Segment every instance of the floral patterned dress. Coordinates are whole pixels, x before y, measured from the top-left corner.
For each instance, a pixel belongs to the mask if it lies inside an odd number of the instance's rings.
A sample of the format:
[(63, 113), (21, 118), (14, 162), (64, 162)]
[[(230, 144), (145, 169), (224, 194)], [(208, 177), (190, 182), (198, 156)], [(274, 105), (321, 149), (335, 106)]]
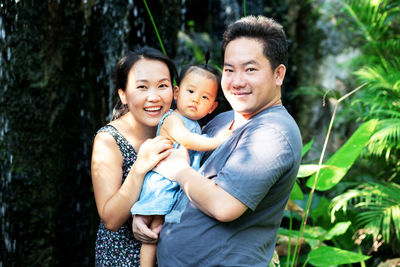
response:
[[(141, 243), (134, 238), (131, 228), (132, 222), (132, 217), (116, 232), (106, 229), (101, 219), (97, 235), (95, 250), (95, 266), (140, 266), (140, 259), (139, 259)], [(97, 133), (102, 132), (106, 132), (112, 135), (119, 147), (123, 156), (123, 177), (122, 181), (123, 183), (137, 157), (136, 151), (134, 149), (115, 127), (107, 125), (99, 129)]]

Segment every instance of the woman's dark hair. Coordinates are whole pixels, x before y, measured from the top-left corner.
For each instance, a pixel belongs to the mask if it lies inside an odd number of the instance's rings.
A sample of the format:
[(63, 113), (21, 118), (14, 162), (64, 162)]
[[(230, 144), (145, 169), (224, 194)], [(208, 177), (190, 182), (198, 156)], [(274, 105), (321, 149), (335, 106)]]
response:
[[(119, 60), (116, 66), (115, 73), (115, 84), (116, 90), (121, 89), (125, 92), (128, 79), (128, 75), (133, 65), (138, 61), (142, 59), (146, 59), (157, 60), (165, 63), (169, 70), (171, 82), (177, 77), (177, 73), (176, 68), (172, 60), (167, 56), (158, 50), (154, 48), (148, 47), (144, 47), (134, 51), (130, 51)], [(120, 117), (128, 112), (128, 108), (127, 105), (123, 105), (119, 97), (117, 97), (117, 102), (113, 110), (111, 120), (112, 121)]]

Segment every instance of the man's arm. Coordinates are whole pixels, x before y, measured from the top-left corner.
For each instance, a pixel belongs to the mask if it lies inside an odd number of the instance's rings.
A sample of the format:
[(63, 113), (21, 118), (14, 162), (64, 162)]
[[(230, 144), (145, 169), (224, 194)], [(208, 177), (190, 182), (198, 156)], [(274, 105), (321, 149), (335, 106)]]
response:
[(219, 221), (226, 222), (232, 221), (238, 218), (247, 210), (247, 206), (220, 187), (212, 180), (206, 178), (190, 167), (187, 161), (187, 150), (182, 148), (180, 149), (173, 149), (171, 155), (157, 166), (155, 170), (156, 171), (165, 177), (173, 181), (176, 181), (185, 192), (189, 199), (203, 212)]

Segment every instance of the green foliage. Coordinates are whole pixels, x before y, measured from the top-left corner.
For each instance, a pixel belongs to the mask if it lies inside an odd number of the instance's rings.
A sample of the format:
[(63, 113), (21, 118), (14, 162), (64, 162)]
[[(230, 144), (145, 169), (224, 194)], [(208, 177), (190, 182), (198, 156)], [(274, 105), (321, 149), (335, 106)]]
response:
[(357, 218), (357, 226), (361, 228), (367, 228), (371, 230), (376, 238), (381, 233), (385, 242), (390, 243), (394, 237), (398, 240), (400, 240), (400, 185), (393, 183), (365, 183), (338, 196), (333, 199), (331, 205), (331, 213), (332, 221), (335, 221), (335, 213), (341, 209), (345, 212), (349, 209), (355, 209), (359, 212)]
[[(303, 236), (305, 240), (310, 246), (312, 248), (316, 248), (325, 244), (322, 242), (330, 240), (337, 236), (339, 236), (345, 233), (352, 222), (339, 222), (329, 229), (327, 230), (321, 227), (317, 226), (307, 226), (304, 231)], [(292, 235), (293, 236), (299, 234), (299, 231), (293, 230), (289, 230), (282, 228), (278, 229), (278, 234), (286, 236)]]
[[(343, 2), (344, 10), (353, 24), (351, 30), (355, 33), (359, 33), (362, 38), (362, 42), (352, 43), (360, 48), (360, 53), (357, 60), (353, 61), (353, 65), (356, 70), (354, 74), (359, 84), (365, 84), (365, 86), (351, 103), (350, 108), (357, 107), (359, 120), (367, 121), (377, 120), (376, 127), (367, 144), (367, 151), (363, 154), (373, 160), (373, 157), (383, 157), (386, 161), (387, 166), (381, 166), (380, 175), (375, 178), (387, 180), (397, 179), (400, 172), (399, 164), (400, 150), (400, 57), (400, 30), (398, 26), (400, 11), (399, 1), (387, 0), (380, 1), (364, 0), (360, 1), (348, 0)], [(357, 211), (357, 227), (366, 228), (376, 237), (381, 234), (385, 243), (393, 242), (393, 238), (399, 240), (400, 222), (400, 212), (399, 199), (400, 193), (398, 183), (368, 182), (351, 189), (333, 199), (331, 205), (332, 209), (331, 214), (334, 221), (336, 213), (340, 210), (344, 212), (351, 210)]]
[[(327, 165), (336, 166), (333, 168), (325, 168), (320, 170), (318, 178), (316, 185), (316, 189), (322, 191), (329, 190), (339, 182), (344, 176), (348, 171), (360, 154), (369, 140), (371, 136), (375, 129), (377, 122), (376, 120), (371, 120), (361, 125), (351, 137), (347, 140), (345, 144), (328, 159), (325, 164)], [(307, 181), (306, 185), (311, 188), (314, 184), (316, 173)]]
[[(351, 17), (357, 26), (354, 30), (361, 32), (364, 39), (364, 43), (361, 47), (361, 53), (359, 57), (358, 64), (354, 67), (360, 67), (354, 73), (359, 83), (365, 83), (366, 86), (358, 99), (354, 100), (352, 104), (361, 104), (363, 110), (360, 117), (365, 120), (372, 119), (378, 119), (379, 121), (376, 132), (372, 137), (368, 146), (368, 153), (375, 156), (385, 156), (387, 161), (397, 161), (398, 154), (395, 152), (399, 150), (399, 144), (400, 131), (399, 127), (400, 121), (400, 114), (399, 110), (400, 106), (400, 38), (400, 32), (398, 26), (400, 11), (399, 1), (386, 0), (382, 1), (362, 0), (364, 1), (343, 1), (345, 10)], [(391, 160), (390, 155), (394, 153), (396, 158)]]
[(355, 263), (359, 262), (364, 261), (370, 258), (370, 256), (366, 256), (361, 254), (348, 251), (333, 247), (329, 246), (323, 246), (311, 251), (308, 255), (307, 261), (314, 266), (334, 266), (344, 264)]
[(380, 39), (385, 37), (389, 30), (393, 15), (399, 12), (399, 7), (394, 7), (390, 5), (393, 1), (387, 0), (378, 1), (370, 0), (347, 0), (343, 2), (346, 12), (351, 16), (358, 27), (358, 29), (363, 35), (366, 40), (370, 42), (376, 41)]
[(304, 156), (311, 148), (314, 141), (314, 139), (312, 139), (312, 140), (307, 143), (307, 144), (303, 146), (302, 151), (302, 157), (304, 157)]
[(274, 252), (274, 253), (270, 262), (269, 267), (279, 267), (280, 265), (279, 255), (277, 253), (275, 249)]
[[(314, 183), (316, 184), (315, 189), (322, 191), (330, 189), (340, 181), (350, 168), (358, 157), (368, 141), (376, 126), (377, 120), (371, 120), (361, 125), (338, 151), (330, 158), (326, 161), (331, 165), (301, 165), (297, 178), (307, 177), (313, 175), (307, 182), (307, 186), (312, 188), (306, 207), (308, 213), (311, 207), (311, 200), (314, 193)], [(342, 222), (333, 226), (328, 230), (318, 226), (314, 227), (306, 226), (303, 228), (307, 215), (303, 219), (300, 231), (280, 229), (279, 234), (287, 235), (290, 237), (297, 234), (297, 242), (295, 250), (295, 254), (297, 253), (299, 242), (303, 236), (312, 249), (321, 246), (325, 240), (331, 240), (334, 236), (341, 235), (346, 232), (351, 223), (349, 222)], [(296, 182), (290, 198), (299, 200), (303, 199), (303, 194)], [(303, 148), (303, 156), (310, 148), (310, 143)], [(295, 260), (291, 263), (294, 264)]]
[[(380, 157), (385, 157), (387, 163), (394, 164), (395, 168), (370, 169), (372, 178), (374, 172), (386, 173), (386, 179), (396, 179), (400, 169), (399, 165), (400, 107), (400, 56), (399, 13), (400, 9), (399, 1), (341, 0), (343, 9), (334, 11), (338, 19), (338, 25), (345, 24), (344, 32), (354, 35), (350, 44), (360, 50), (358, 56), (349, 63), (355, 70), (354, 75), (358, 84), (364, 84), (363, 88), (353, 97), (342, 113), (352, 115), (347, 119), (363, 122), (342, 147), (338, 150), (322, 165), (311, 164), (301, 165), (298, 178), (305, 178), (312, 175), (305, 184), (312, 189), (317, 173), (316, 190), (325, 191), (329, 197), (329, 191), (340, 182), (360, 155)], [(356, 213), (357, 223), (351, 226), (351, 230), (355, 231), (357, 227), (364, 227), (375, 230), (374, 235), (382, 234), (386, 242), (398, 238), (400, 227), (399, 197), (398, 184), (394, 183), (381, 185), (377, 188), (377, 183), (364, 184), (341, 195), (341, 191), (335, 190), (340, 193), (331, 204), (333, 214), (339, 210), (344, 211), (351, 209), (352, 216)], [(331, 240), (335, 245), (339, 245), (334, 237), (339, 233), (343, 234), (350, 229), (350, 224), (331, 225), (327, 222), (329, 198), (324, 198), (325, 202), (313, 210), (310, 204), (312, 222), (308, 222), (304, 229), (303, 237), (312, 249), (308, 256), (308, 262), (316, 266), (329, 266), (363, 261), (369, 258), (359, 254), (330, 247), (322, 246), (324, 241), (328, 240), (330, 231), (333, 235)], [(325, 92), (316, 86), (308, 86), (298, 90), (297, 94), (322, 96)], [(296, 183), (290, 199), (303, 200), (302, 183)], [(280, 234), (296, 235), (297, 231), (290, 230), (286, 232)], [(338, 99), (338, 91), (333, 91)], [(311, 191), (310, 201), (314, 191)], [(316, 225), (312, 228), (309, 223)]]
[(315, 225), (318, 225), (326, 229), (330, 229), (332, 226), (330, 219), (329, 207), (331, 202), (329, 201), (331, 200), (323, 196), (318, 198), (318, 205), (310, 211), (310, 217)]
[(397, 59), (390, 62), (386, 62), (386, 64), (378, 65), (373, 67), (367, 66), (355, 72), (355, 75), (358, 76), (359, 81), (367, 85), (367, 90), (357, 102), (361, 102), (362, 104), (369, 112), (365, 115), (366, 119), (375, 118), (379, 120), (377, 128), (368, 145), (368, 150), (369, 154), (377, 156), (385, 156), (387, 162), (391, 160), (390, 155), (397, 152), (400, 147), (400, 90), (400, 61)]

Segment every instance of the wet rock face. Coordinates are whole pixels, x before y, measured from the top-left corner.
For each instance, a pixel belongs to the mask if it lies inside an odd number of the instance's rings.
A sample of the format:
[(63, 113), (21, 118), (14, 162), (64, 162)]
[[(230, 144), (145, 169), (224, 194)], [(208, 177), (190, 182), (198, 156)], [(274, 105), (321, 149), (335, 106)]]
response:
[[(2, 226), (0, 233), (1, 264), (21, 266), (38, 265), (57, 265), (63, 262), (73, 265), (93, 265), (94, 241), (98, 223), (90, 177), (90, 157), (93, 136), (97, 129), (109, 119), (114, 102), (113, 74), (116, 61), (128, 50), (145, 45), (160, 47), (143, 1), (106, 1), (52, 1), (40, 3), (33, 1), (8, 1), (0, 3), (0, 86), (0, 170), (1, 174), (0, 195), (0, 222)], [(167, 7), (160, 8), (161, 1), (152, 1), (151, 9), (163, 32), (169, 32), (173, 37), (179, 28), (174, 19), (179, 23), (180, 1), (174, 1)], [(171, 54), (174, 47), (174, 38), (164, 38), (164, 45)], [(170, 18), (161, 15), (167, 9)]]

